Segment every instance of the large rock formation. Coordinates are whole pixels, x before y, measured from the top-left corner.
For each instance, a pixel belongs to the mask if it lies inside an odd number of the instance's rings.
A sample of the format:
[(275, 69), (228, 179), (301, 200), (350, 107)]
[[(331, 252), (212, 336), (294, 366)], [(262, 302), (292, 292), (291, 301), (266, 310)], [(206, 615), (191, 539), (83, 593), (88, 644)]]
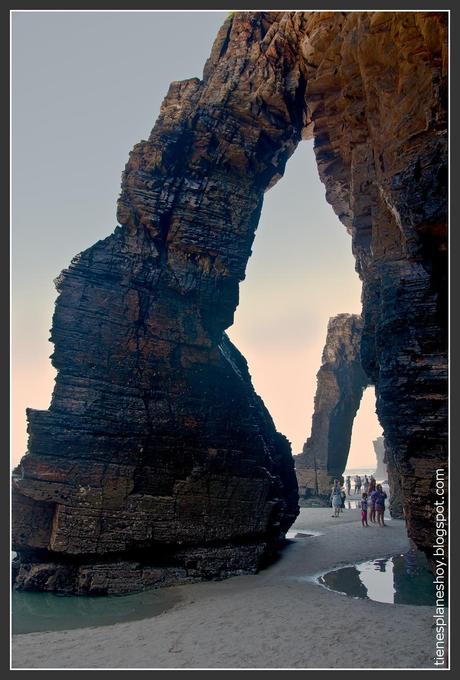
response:
[(322, 358), (322, 364), (317, 375), (317, 390), (315, 395), (311, 434), (304, 445), (302, 453), (294, 458), (300, 494), (305, 497), (312, 495), (329, 498), (334, 478), (340, 479), (345, 469), (349, 451), (354, 419), (360, 404), (363, 392), (369, 381), (361, 365), (360, 353), (362, 329), (362, 318), (356, 315), (341, 314), (329, 320), (327, 336)]
[[(55, 438), (30, 439), (31, 452), (23, 458), (13, 483), (14, 548), (20, 556), (16, 577), (17, 588), (96, 594), (129, 592), (147, 587), (255, 571), (276, 550), (297, 513), (297, 489), (289, 443), (277, 432), (262, 401), (253, 390), (245, 360), (224, 334), (212, 356), (213, 362), (206, 372), (192, 362), (182, 379), (169, 394), (153, 383), (150, 399), (135, 388), (124, 390), (122, 385), (107, 385), (98, 405), (98, 419), (72, 417), (71, 412), (51, 413), (47, 425)], [(150, 424), (145, 413), (163, 408), (164, 417)], [(40, 423), (41, 412), (29, 411), (30, 423)], [(71, 433), (78, 424), (79, 432), (73, 438), (65, 432), (66, 422)], [(182, 348), (181, 357), (186, 357), (186, 348)]]
[(29, 412), (29, 448), (14, 481), (13, 543), (22, 561), (17, 582), (24, 587), (100, 592), (133, 589), (172, 578), (220, 575), (257, 567), (262, 555), (273, 549), (297, 514), (297, 487), (288, 444), (277, 432), (251, 386), (245, 363), (222, 333), (231, 324), (265, 193), (283, 174), (285, 163), (300, 139), (314, 135), (319, 174), (326, 186), (326, 197), (351, 234), (359, 274), (363, 281), (363, 366), (377, 390), (377, 408), (390, 454), (399, 474), (410, 536), (428, 551), (433, 541), (434, 470), (446, 466), (446, 177), (447, 14), (442, 12), (276, 12), (235, 14), (222, 26), (201, 79), (172, 83), (151, 136), (134, 147), (124, 173), (115, 232), (74, 259), (57, 281), (59, 293), (53, 322), (54, 364), (58, 372), (50, 410)]
[(361, 353), (362, 365), (376, 389), (378, 416), (384, 431), (388, 463), (400, 481), (405, 516), (410, 537), (429, 553), (433, 548), (435, 527), (434, 512), (436, 470), (447, 467), (447, 34), (447, 14), (440, 12), (318, 14), (308, 17), (308, 40), (303, 41), (309, 61), (307, 99), (314, 126), (315, 150), (320, 176), (326, 186), (326, 197), (351, 234), (357, 269), (363, 281), (363, 331)]
[(381, 436), (372, 441), (376, 459), (376, 467), (375, 476), (377, 480), (387, 480), (387, 470), (385, 456), (385, 445), (384, 438), (385, 437)]
[(118, 206), (119, 228), (110, 236), (77, 256), (57, 280), (58, 293), (51, 335), (55, 348), (52, 361), (58, 372), (49, 411), (28, 410), (29, 451), (20, 464), (20, 479), (15, 480), (13, 542), (22, 564), (16, 581), (19, 586), (87, 592), (115, 592), (197, 576), (220, 576), (257, 569), (264, 557), (275, 549), (298, 513), (297, 485), (289, 443), (277, 433), (268, 413), (252, 388), (246, 362), (222, 332), (231, 324), (266, 189), (282, 175), (286, 161), (300, 138), (305, 83), (295, 74), (297, 55), (289, 37), (282, 39), (273, 20), (247, 15), (226, 22), (219, 34), (202, 78), (172, 83), (150, 138), (136, 145), (125, 169)]

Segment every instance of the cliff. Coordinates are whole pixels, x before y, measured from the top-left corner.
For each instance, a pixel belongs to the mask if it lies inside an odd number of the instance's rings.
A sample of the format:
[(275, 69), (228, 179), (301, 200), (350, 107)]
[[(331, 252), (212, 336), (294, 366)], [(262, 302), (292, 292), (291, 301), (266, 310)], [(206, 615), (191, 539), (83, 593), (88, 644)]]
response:
[(124, 171), (115, 232), (76, 257), (56, 282), (59, 293), (52, 325), (53, 363), (58, 373), (49, 411), (28, 410), (29, 453), (21, 462), (21, 478), (14, 481), (13, 543), (22, 563), (16, 582), (19, 587), (91, 592), (118, 592), (182, 579), (217, 576), (253, 571), (276, 549), (298, 512), (297, 485), (289, 443), (275, 429), (272, 420), (252, 388), (245, 361), (222, 333), (231, 323), (266, 188), (282, 174), (287, 159), (300, 138), (297, 101), (300, 84), (290, 78), (289, 62), (296, 60), (287, 40), (263, 37), (272, 22), (249, 16), (224, 23), (202, 78), (172, 83), (149, 139), (135, 146)]
[(447, 236), (447, 14), (442, 12), (281, 12), (259, 13), (241, 12), (224, 22), (201, 78), (172, 83), (150, 137), (134, 147), (123, 175), (117, 226), (113, 234), (77, 256), (57, 280), (58, 293), (52, 331), (57, 378), (49, 411), (28, 410), (29, 446), (13, 481), (13, 543), (20, 560), (17, 586), (84, 592), (122, 592), (176, 579), (217, 576), (257, 569), (263, 557), (273, 551), (297, 514), (297, 486), (290, 450), (252, 389), (245, 362), (223, 334), (231, 325), (266, 190), (282, 176), (285, 164), (301, 138), (314, 137), (318, 167), (328, 200), (351, 234), (357, 269), (363, 283), (362, 363), (377, 392), (377, 409), (392, 463), (398, 468), (409, 534), (427, 552), (433, 543), (434, 472), (447, 460), (447, 369), (446, 364)]
[(313, 123), (316, 155), (320, 176), (326, 187), (326, 198), (351, 234), (356, 267), (363, 282), (363, 329), (361, 351), (362, 366), (376, 389), (378, 418), (383, 427), (389, 468), (397, 475), (409, 536), (430, 555), (434, 541), (435, 470), (447, 468), (447, 57), (447, 15), (442, 12), (372, 12), (368, 13), (316, 13), (308, 17), (306, 48), (309, 84), (306, 95)]

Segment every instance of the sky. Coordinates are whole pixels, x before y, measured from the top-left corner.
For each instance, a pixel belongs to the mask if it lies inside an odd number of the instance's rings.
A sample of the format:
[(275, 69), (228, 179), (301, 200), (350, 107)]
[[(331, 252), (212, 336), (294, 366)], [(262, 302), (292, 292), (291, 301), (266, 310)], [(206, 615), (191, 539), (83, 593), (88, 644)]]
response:
[[(14, 12), (12, 51), (12, 287), (12, 464), (16, 464), (27, 448), (25, 407), (45, 409), (49, 406), (55, 374), (49, 359), (53, 347), (48, 340), (56, 292), (52, 281), (76, 254), (112, 232), (116, 225), (116, 201), (119, 194), (121, 174), (133, 144), (149, 136), (170, 82), (200, 76), (215, 36), (227, 12)], [(341, 312), (360, 313), (361, 284), (354, 268), (350, 237), (325, 200), (325, 190), (318, 177), (312, 143), (305, 140), (288, 163), (284, 178), (267, 193), (245, 281), (240, 285), (240, 302), (229, 334), (248, 361), (255, 389), (261, 395), (279, 430), (292, 442), (293, 453), (299, 453), (310, 432), (316, 381), (329, 318)], [(376, 416), (373, 388), (367, 390), (355, 422), (348, 467), (375, 465), (372, 440), (382, 432)]]

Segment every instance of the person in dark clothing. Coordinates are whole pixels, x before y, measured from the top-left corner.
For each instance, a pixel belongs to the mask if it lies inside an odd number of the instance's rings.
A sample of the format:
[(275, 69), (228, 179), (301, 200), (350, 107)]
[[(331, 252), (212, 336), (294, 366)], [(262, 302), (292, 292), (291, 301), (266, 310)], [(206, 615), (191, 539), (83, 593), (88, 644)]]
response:
[(384, 520), (385, 502), (387, 495), (383, 490), (381, 484), (378, 484), (374, 493), (375, 510), (377, 519), (379, 526), (386, 526)]
[(367, 517), (368, 501), (368, 494), (364, 492), (362, 495), (362, 498), (360, 503), (361, 509), (361, 516), (362, 526), (364, 527), (368, 527)]
[(351, 477), (348, 475), (346, 478), (346, 491), (348, 496), (352, 495), (351, 494)]

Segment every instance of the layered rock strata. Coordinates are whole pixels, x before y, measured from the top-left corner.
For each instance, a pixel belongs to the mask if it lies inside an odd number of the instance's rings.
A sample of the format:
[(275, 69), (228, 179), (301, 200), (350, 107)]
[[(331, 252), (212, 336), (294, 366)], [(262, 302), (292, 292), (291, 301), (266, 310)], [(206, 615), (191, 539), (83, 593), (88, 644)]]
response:
[(387, 473), (387, 478), (390, 492), (389, 505), (390, 514), (393, 518), (400, 519), (404, 518), (405, 514), (403, 501), (404, 501), (402, 486), (403, 480), (398, 468), (398, 461), (393, 458), (391, 450), (388, 447), (385, 441), (385, 461)]
[(322, 364), (317, 375), (317, 388), (315, 396), (311, 433), (304, 446), (301, 454), (295, 457), (295, 466), (300, 496), (307, 497), (313, 495), (329, 499), (334, 479), (341, 479), (346, 466), (350, 446), (353, 422), (361, 401), (363, 391), (370, 382), (361, 365), (360, 352), (362, 328), (362, 320), (360, 316), (348, 314), (341, 314), (329, 320), (326, 341), (322, 357)]
[(362, 366), (376, 389), (378, 417), (384, 431), (389, 468), (401, 484), (401, 497), (410, 538), (430, 554), (435, 537), (436, 470), (447, 472), (447, 67), (447, 15), (442, 12), (373, 12), (369, 13), (316, 13), (308, 18), (308, 39), (303, 42), (309, 62), (307, 100), (314, 127), (315, 150), (320, 176), (326, 187), (326, 197), (351, 234), (357, 270), (363, 282), (363, 329), (361, 353)]
[(373, 445), (376, 456), (377, 465), (375, 475), (377, 480), (387, 480), (388, 482), (390, 491), (389, 506), (390, 515), (394, 518), (400, 519), (404, 517), (402, 493), (401, 484), (401, 480), (394, 460), (387, 454), (384, 437), (379, 437), (373, 441)]
[(375, 476), (377, 480), (387, 480), (387, 469), (385, 455), (385, 448), (384, 437), (380, 436), (372, 442), (376, 458), (376, 465)]
[[(282, 176), (286, 162), (301, 138), (313, 137), (320, 176), (326, 187), (326, 197), (351, 234), (358, 273), (363, 281), (362, 362), (377, 393), (377, 408), (391, 458), (401, 480), (402, 495), (410, 536), (427, 551), (433, 540), (434, 470), (446, 466), (446, 346), (447, 14), (442, 12), (273, 12), (234, 14), (220, 30), (201, 79), (172, 83), (150, 138), (134, 147), (123, 175), (116, 232), (75, 258), (56, 283), (59, 291), (52, 332), (57, 379), (49, 411), (28, 410), (29, 448), (14, 481), (13, 543), (20, 559), (18, 583), (24, 587), (106, 593), (153, 584), (149, 570), (183, 569), (190, 578), (256, 569), (263, 557), (275, 547), (297, 514), (297, 488), (290, 449), (253, 391), (244, 361), (222, 333), (232, 322), (265, 191)], [(132, 570), (147, 572), (131, 580)]]
[(14, 547), (21, 559), (17, 587), (95, 593), (124, 591), (169, 582), (171, 578), (208, 577), (255, 571), (279, 544), (298, 513), (297, 485), (289, 443), (276, 430), (261, 400), (254, 393), (245, 361), (222, 332), (231, 324), (266, 189), (279, 178), (300, 137), (304, 91), (290, 37), (282, 38), (271, 18), (247, 16), (223, 24), (202, 78), (172, 83), (151, 136), (134, 147), (124, 172), (118, 207), (119, 226), (113, 234), (77, 256), (57, 280), (58, 292), (51, 338), (55, 347), (52, 361), (58, 372), (49, 411), (28, 410), (29, 452), (20, 463), (20, 477), (14, 481)]

